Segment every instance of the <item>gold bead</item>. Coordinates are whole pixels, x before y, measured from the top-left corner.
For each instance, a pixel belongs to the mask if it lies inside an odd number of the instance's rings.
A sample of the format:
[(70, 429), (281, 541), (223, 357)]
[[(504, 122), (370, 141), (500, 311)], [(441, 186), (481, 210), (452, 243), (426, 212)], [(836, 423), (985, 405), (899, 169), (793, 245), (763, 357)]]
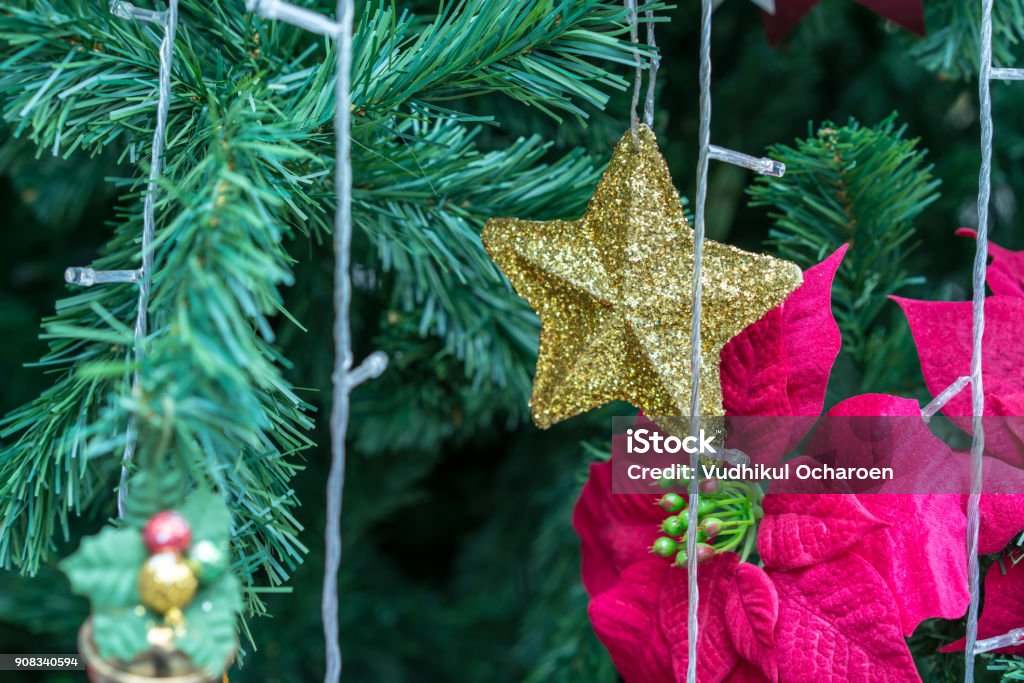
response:
[(173, 552), (161, 552), (149, 557), (140, 571), (138, 579), (138, 589), (142, 603), (158, 614), (165, 614), (172, 610), (182, 608), (190, 602), (196, 593), (198, 582), (194, 573), (180, 556)]

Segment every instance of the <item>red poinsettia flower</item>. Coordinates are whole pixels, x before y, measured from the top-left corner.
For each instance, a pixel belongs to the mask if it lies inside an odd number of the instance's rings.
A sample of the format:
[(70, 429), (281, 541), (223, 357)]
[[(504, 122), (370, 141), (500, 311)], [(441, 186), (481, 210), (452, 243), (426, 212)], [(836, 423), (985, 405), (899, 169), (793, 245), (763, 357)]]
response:
[[(985, 416), (1006, 416), (1006, 421), (986, 420), (986, 450), (1015, 467), (986, 458), (982, 491), (995, 492), (1022, 492), (1020, 466), (1024, 466), (1022, 419), (1024, 412), (1024, 356), (1019, 341), (1024, 329), (1024, 252), (1015, 252), (991, 243), (988, 250), (992, 259), (986, 271), (986, 282), (992, 294), (985, 301), (986, 323), (982, 354)], [(971, 346), (971, 304), (967, 302), (927, 302), (897, 300), (907, 316), (918, 350), (926, 383), (934, 395), (958, 377), (969, 374)], [(985, 603), (979, 623), (979, 638), (993, 637), (1024, 625), (1024, 566), (1005, 559), (989, 567), (984, 586)], [(981, 499), (980, 553), (1000, 552), (1024, 527), (1024, 495), (983, 495)], [(965, 430), (971, 431), (971, 422), (963, 417), (971, 414), (970, 391), (965, 390), (946, 405), (943, 412)], [(967, 482), (968, 453), (953, 453), (954, 476)], [(946, 646), (945, 651), (963, 651), (964, 640)], [(956, 234), (976, 238), (975, 230), (960, 228)], [(1024, 646), (1000, 650), (1012, 654), (1024, 654)]]
[[(967, 606), (964, 495), (867, 494), (863, 495), (768, 494), (763, 501), (764, 516), (758, 532), (758, 550), (765, 569), (742, 562), (733, 553), (724, 553), (699, 566), (700, 629), (698, 680), (739, 683), (803, 681), (919, 681), (905, 640), (925, 618), (960, 618)], [(593, 464), (573, 521), (582, 539), (584, 582), (591, 595), (590, 618), (627, 683), (684, 681), (687, 661), (686, 618), (688, 601), (686, 572), (648, 553), (663, 515), (656, 504), (658, 496), (612, 495), (610, 463)], [(982, 497), (981, 553), (1000, 550), (1019, 531), (1024, 514), (1024, 496), (988, 495)], [(835, 406), (830, 415), (921, 416), (918, 402), (891, 396), (859, 396)], [(928, 450), (939, 462), (946, 460), (937, 440), (918, 419), (928, 439), (897, 439), (905, 447), (895, 457), (901, 463)], [(985, 470), (992, 486), (1007, 475), (1008, 466), (994, 459)], [(987, 620), (983, 638), (1019, 613), (1011, 611)], [(968, 456), (954, 453), (960, 466), (945, 469), (966, 482)], [(920, 476), (934, 476), (933, 470), (923, 469)]]
[[(924, 618), (961, 616), (967, 607), (964, 495), (785, 495), (769, 494), (763, 501), (764, 516), (758, 532), (758, 550), (765, 568), (741, 562), (733, 553), (721, 553), (700, 566), (698, 677), (702, 682), (753, 683), (799, 681), (918, 681), (919, 677), (904, 639)], [(676, 683), (685, 679), (687, 664), (687, 573), (649, 552), (663, 517), (655, 496), (612, 495), (610, 463), (594, 464), (574, 514), (574, 525), (582, 540), (583, 580), (592, 598), (589, 617), (627, 683)], [(842, 256), (840, 252), (806, 273), (804, 286), (723, 350), (722, 373), (726, 410), (733, 415), (819, 415), (828, 378), (840, 342), (829, 307), (831, 280)], [(945, 447), (924, 426), (917, 402), (884, 395), (857, 396), (836, 406), (829, 415), (915, 417), (894, 436), (884, 457), (900, 464), (904, 491), (923, 490), (941, 476), (964, 488), (969, 457)], [(984, 496), (982, 500), (981, 553), (998, 551), (1019, 531), (1024, 514), (1024, 496)], [(1014, 471), (1002, 462), (986, 462), (987, 485), (1006, 485)], [(997, 615), (985, 623), (995, 630), (1008, 620)], [(841, 460), (855, 455), (838, 449), (831, 455)]]
[[(589, 612), (595, 628), (627, 682), (673, 682), (686, 675), (686, 573), (650, 556), (650, 547), (659, 534), (657, 528), (664, 515), (654, 504), (658, 496), (611, 495), (611, 465), (595, 463), (574, 514), (574, 525), (583, 542), (583, 581), (593, 598)], [(830, 308), (831, 284), (846, 247), (806, 272), (804, 282), (787, 300), (731, 342), (722, 352), (723, 386), (727, 412), (733, 415), (819, 415), (827, 381), (841, 342)], [(699, 606), (701, 629), (699, 676), (702, 681), (758, 682), (779, 680), (774, 635), (780, 607), (773, 583), (763, 569), (740, 561), (734, 553), (722, 553), (703, 565), (698, 579), (704, 598)]]

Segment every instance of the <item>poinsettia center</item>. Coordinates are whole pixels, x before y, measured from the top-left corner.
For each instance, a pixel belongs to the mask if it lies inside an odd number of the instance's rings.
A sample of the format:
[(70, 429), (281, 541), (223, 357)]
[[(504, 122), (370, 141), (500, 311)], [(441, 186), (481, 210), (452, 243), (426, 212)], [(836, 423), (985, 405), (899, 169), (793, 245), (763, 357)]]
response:
[[(723, 482), (716, 480), (704, 480), (701, 484), (702, 493), (699, 498), (697, 513), (697, 562), (704, 562), (720, 552), (736, 552), (744, 562), (753, 549), (756, 538), (756, 524), (762, 513), (761, 501), (764, 496), (757, 486), (739, 482)], [(660, 527), (661, 535), (653, 544), (651, 552), (667, 559), (673, 559), (673, 564), (684, 568), (689, 560), (686, 550), (686, 536), (689, 526), (689, 513), (687, 499), (678, 493), (668, 491), (656, 503), (667, 513)], [(666, 485), (676, 485), (682, 482), (671, 480)]]

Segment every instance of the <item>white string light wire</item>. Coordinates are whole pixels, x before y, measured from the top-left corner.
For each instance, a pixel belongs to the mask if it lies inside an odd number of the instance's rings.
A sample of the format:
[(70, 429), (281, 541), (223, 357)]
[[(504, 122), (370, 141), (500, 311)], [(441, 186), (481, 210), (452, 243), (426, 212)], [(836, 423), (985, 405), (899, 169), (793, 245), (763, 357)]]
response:
[[(702, 262), (705, 228), (704, 210), (706, 202), (709, 160), (714, 159), (741, 166), (766, 175), (781, 177), (785, 171), (785, 165), (769, 158), (757, 158), (710, 144), (711, 103), (710, 90), (711, 63), (710, 51), (712, 0), (702, 0), (702, 22), (700, 52), (700, 122), (694, 238), (694, 264), (692, 286), (693, 303), (690, 340), (691, 356), (691, 392), (689, 405), (690, 433), (697, 434), (699, 429), (700, 335), (702, 300)], [(688, 660), (687, 683), (696, 683), (697, 648), (699, 632), (698, 616), (699, 594), (697, 567), (697, 513), (699, 502), (699, 454), (693, 453), (690, 460), (691, 474), (688, 493), (689, 501), (686, 551), (688, 579)], [(647, 21), (647, 43), (654, 50), (648, 69), (648, 84), (644, 107), (644, 123), (653, 128), (656, 79), (660, 58), (656, 50), (653, 12), (649, 10), (644, 13)], [(635, 53), (635, 79), (630, 112), (630, 129), (635, 140), (638, 120), (637, 113), (642, 77), (642, 60), (638, 47)], [(638, 12), (635, 0), (624, 0), (630, 29), (630, 37), (635, 44), (638, 40)], [(745, 454), (735, 452), (725, 459), (738, 462), (746, 460)]]
[(966, 633), (965, 656), (965, 683), (974, 683), (974, 665), (980, 595), (980, 572), (978, 555), (979, 537), (979, 507), (982, 484), (982, 456), (984, 448), (984, 429), (983, 424), (984, 400), (982, 370), (982, 342), (984, 331), (985, 280), (988, 250), (989, 205), (991, 188), (991, 173), (993, 126), (991, 107), (992, 33), (992, 12), (993, 0), (982, 0), (982, 18), (980, 36), (979, 104), (981, 124), (981, 160), (977, 206), (978, 226), (973, 273), (972, 327), (972, 352), (970, 370), (972, 397), (971, 486), (967, 509), (967, 528), (968, 580), (970, 596)]
[[(699, 59), (700, 98), (699, 105), (700, 118), (698, 144), (697, 185), (695, 202), (694, 261), (692, 285), (692, 311), (690, 345), (691, 354), (690, 361), (691, 368), (689, 413), (691, 434), (698, 434), (700, 419), (700, 383), (702, 288), (702, 267), (705, 232), (705, 211), (710, 153), (711, 96), (710, 90), (711, 70), (710, 52), (712, 8), (712, 0), (701, 0), (701, 33)], [(699, 455), (696, 451), (690, 455), (691, 475), (689, 481), (689, 499), (687, 540), (688, 602), (688, 640), (687, 683), (696, 683), (697, 655), (699, 636), (698, 612), (699, 602), (697, 542), (699, 495), (698, 469)]]
[[(115, 16), (126, 20), (156, 23), (164, 27), (164, 35), (159, 48), (159, 65), (157, 115), (152, 144), (150, 167), (143, 209), (143, 228), (141, 244), (141, 267), (136, 270), (96, 270), (86, 267), (73, 267), (65, 270), (65, 279), (68, 283), (88, 287), (99, 284), (124, 283), (139, 283), (139, 291), (134, 334), (134, 351), (135, 367), (132, 380), (132, 393), (136, 396), (141, 390), (141, 367), (145, 354), (144, 344), (148, 326), (148, 307), (153, 265), (152, 243), (155, 235), (155, 203), (158, 183), (162, 170), (168, 115), (171, 96), (171, 76), (175, 36), (178, 19), (178, 0), (170, 0), (167, 11), (147, 10), (121, 0), (110, 0), (109, 11)], [(118, 518), (124, 516), (129, 472), (136, 446), (135, 421), (133, 416), (128, 424), (117, 495)]]
[(342, 556), (341, 514), (345, 477), (346, 455), (345, 443), (347, 434), (351, 391), (362, 382), (380, 376), (387, 367), (387, 356), (381, 351), (374, 351), (354, 370), (349, 313), (351, 298), (350, 250), (352, 229), (351, 218), (351, 191), (352, 183), (350, 122), (353, 13), (353, 0), (338, 0), (335, 22), (314, 12), (277, 0), (247, 0), (247, 8), (271, 19), (278, 19), (315, 33), (335, 37), (337, 69), (335, 112), (336, 149), (335, 185), (337, 206), (334, 236), (335, 254), (334, 324), (335, 366), (332, 376), (331, 447), (331, 465), (328, 477), (325, 541), (325, 565), (321, 606), (325, 643), (325, 683), (338, 683), (342, 666), (338, 621), (338, 575)]

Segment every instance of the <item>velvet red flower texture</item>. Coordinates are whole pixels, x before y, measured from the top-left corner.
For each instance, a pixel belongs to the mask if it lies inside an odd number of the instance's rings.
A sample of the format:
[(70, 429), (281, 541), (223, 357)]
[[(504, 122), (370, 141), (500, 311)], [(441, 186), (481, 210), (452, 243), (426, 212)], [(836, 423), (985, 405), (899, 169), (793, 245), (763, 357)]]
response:
[[(1024, 467), (1024, 373), (1024, 347), (1019, 343), (1024, 334), (1024, 253), (1010, 251), (991, 243), (990, 248), (993, 259), (987, 270), (987, 283), (994, 294), (985, 300), (985, 331), (982, 350), (982, 371), (984, 390), (984, 415), (1007, 418), (986, 420), (986, 448), (991, 454), (1019, 467)], [(905, 313), (917, 348), (926, 385), (933, 396), (937, 395), (960, 377), (969, 375), (972, 343), (972, 302), (921, 301), (895, 298)], [(942, 412), (965, 431), (971, 432), (971, 397), (968, 389), (949, 400)], [(974, 231), (962, 229), (957, 234), (974, 236)]]
[[(698, 680), (749, 683), (800, 681), (919, 681), (904, 639), (924, 618), (958, 618), (967, 607), (964, 501), (960, 495), (771, 495), (766, 496), (757, 545), (765, 568), (743, 563), (732, 553), (723, 553), (702, 564)], [(628, 683), (685, 680), (686, 661), (686, 573), (649, 554), (662, 515), (654, 496), (611, 495), (609, 463), (594, 464), (573, 518), (582, 542), (584, 582), (592, 597), (590, 614), (595, 630)], [(727, 410), (753, 415), (818, 414), (839, 341), (829, 307), (830, 283), (842, 254), (837, 254), (806, 273), (805, 285), (723, 351), (723, 384)], [(906, 485), (914, 486), (935, 474), (934, 462), (960, 478), (966, 476), (965, 457), (940, 444), (922, 422), (906, 421), (922, 432), (904, 436), (890, 457), (919, 467)], [(1019, 496), (983, 496), (982, 552), (998, 551), (1016, 532), (1024, 507)], [(829, 412), (834, 415), (920, 416), (917, 401), (870, 394), (845, 401)], [(985, 470), (991, 484), (1008, 479), (1008, 465), (991, 460)], [(816, 355), (788, 352), (802, 347), (819, 350)]]
[[(1018, 484), (1024, 460), (1021, 454), (1024, 437), (1024, 349), (1019, 342), (1024, 332), (1024, 252), (1015, 252), (990, 243), (989, 248), (992, 260), (987, 269), (986, 280), (992, 295), (986, 298), (986, 323), (982, 359), (985, 416), (1001, 416), (1003, 420), (986, 420), (986, 451), (1014, 467), (1002, 467), (987, 461), (983, 490), (995, 493), (1019, 493), (1024, 487)], [(933, 395), (937, 395), (958, 377), (969, 375), (971, 347), (971, 304), (967, 302), (929, 302), (897, 299), (907, 317), (917, 348), (926, 385)], [(1020, 495), (982, 496), (982, 553), (998, 552), (1024, 525), (1024, 496)], [(942, 411), (961, 428), (971, 431), (970, 391), (966, 389), (946, 404)], [(957, 235), (976, 237), (975, 231), (961, 227)], [(986, 524), (998, 532), (988, 536), (989, 543), (986, 547)], [(960, 464), (957, 476), (966, 478), (965, 464)], [(958, 454), (960, 463), (966, 463), (966, 455)]]
[[(985, 300), (986, 324), (982, 353), (985, 416), (1002, 416), (1005, 420), (986, 420), (986, 452), (1009, 463), (1005, 465), (986, 456), (982, 490), (994, 493), (1013, 492), (1017, 495), (982, 495), (980, 505), (981, 514), (980, 549), (981, 554), (998, 552), (1024, 529), (1024, 497), (1022, 445), (1024, 441), (1024, 353), (1019, 341), (1024, 331), (1024, 252), (1015, 252), (990, 243), (991, 262), (986, 270), (986, 283), (993, 294)], [(937, 394), (957, 377), (970, 374), (971, 306), (969, 302), (926, 302), (897, 299), (906, 314), (917, 347), (926, 383), (932, 393)], [(984, 586), (985, 601), (979, 624), (979, 638), (993, 637), (1024, 625), (1024, 566), (1005, 558), (989, 567)], [(971, 431), (969, 390), (965, 390), (946, 405), (943, 412), (966, 431)], [(955, 452), (948, 462), (954, 463), (956, 471), (949, 476), (967, 481), (968, 454)], [(943, 649), (947, 651), (962, 650), (965, 643), (961, 640)], [(962, 227), (956, 234), (976, 238), (976, 232)], [(1024, 654), (1024, 647), (1001, 650), (1013, 654)]]
[[(925, 618), (960, 618), (968, 605), (964, 538), (966, 523), (963, 495), (850, 495), (767, 495), (757, 544), (765, 569), (738, 561), (733, 553), (723, 553), (700, 566), (701, 605), (698, 680), (743, 683), (806, 681), (919, 681), (905, 640)], [(685, 619), (687, 603), (686, 573), (645, 551), (658, 534), (656, 496), (611, 495), (609, 463), (595, 464), (576, 510), (575, 524), (583, 542), (584, 580), (592, 598), (589, 616), (627, 683), (685, 681), (687, 651)], [(1024, 508), (1021, 496), (983, 495), (982, 553), (1001, 549), (1017, 531)], [(918, 402), (880, 394), (851, 398), (835, 407), (829, 414), (920, 415)], [(929, 452), (938, 462), (954, 462), (947, 474), (966, 473), (966, 455), (941, 452), (942, 445), (921, 421), (921, 439), (898, 439), (910, 452), (895, 453), (897, 462), (926, 462), (917, 457)], [(1006, 477), (1009, 466), (991, 458), (985, 476), (994, 480)], [(997, 614), (983, 623), (1001, 624), (1015, 617)], [(922, 470), (921, 476), (934, 476), (935, 470)]]
[[(631, 683), (685, 680), (686, 660), (686, 575), (662, 559), (651, 558), (649, 549), (659, 534), (657, 526), (664, 516), (656, 504), (657, 496), (611, 495), (611, 465), (595, 464), (574, 513), (574, 525), (582, 540), (583, 581), (592, 598), (590, 614), (596, 630), (624, 677)], [(818, 415), (822, 408), (825, 386), (841, 342), (830, 308), (831, 284), (846, 247), (806, 272), (804, 283), (778, 308), (773, 310), (730, 343), (722, 352), (723, 384), (727, 413), (746, 415)], [(733, 553), (722, 553), (703, 564), (699, 573), (703, 599), (700, 606), (699, 680), (703, 681), (759, 682), (779, 680), (775, 635), (780, 603), (772, 580), (762, 568), (743, 563)]]
[[(753, 455), (758, 463), (772, 466), (806, 434), (822, 411), (828, 379), (841, 346), (841, 334), (831, 312), (831, 290), (834, 277), (848, 248), (843, 245), (822, 262), (804, 272), (804, 282), (778, 307), (773, 309), (726, 344), (721, 353), (720, 373), (723, 393), (723, 406), (728, 417), (756, 417), (772, 423), (764, 428), (755, 420), (740, 421), (728, 445)], [(789, 416), (785, 423), (770, 419), (775, 416)]]

